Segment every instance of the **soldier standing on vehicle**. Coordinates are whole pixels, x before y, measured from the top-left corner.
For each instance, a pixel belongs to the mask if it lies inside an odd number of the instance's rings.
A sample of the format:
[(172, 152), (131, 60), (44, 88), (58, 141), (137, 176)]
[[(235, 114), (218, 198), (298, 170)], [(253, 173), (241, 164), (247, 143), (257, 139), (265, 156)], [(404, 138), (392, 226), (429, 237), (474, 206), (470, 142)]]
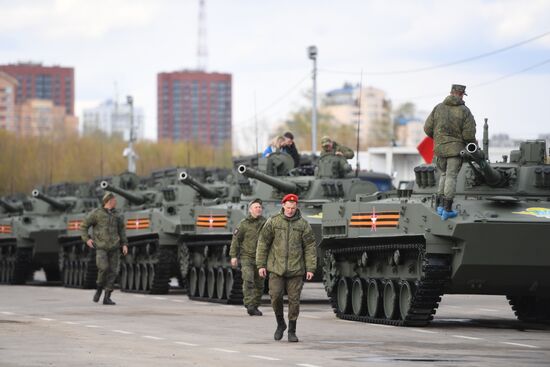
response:
[(233, 268), (236, 268), (240, 259), (243, 285), (244, 304), (250, 316), (262, 316), (262, 312), (258, 308), (261, 302), (261, 298), (263, 293), (263, 279), (259, 276), (256, 266), (256, 252), (259, 233), (266, 221), (266, 218), (262, 216), (263, 208), (263, 204), (261, 199), (258, 198), (251, 201), (248, 206), (249, 215), (241, 221), (233, 232), (233, 236), (230, 249), (231, 264)]
[(321, 157), (327, 154), (333, 154), (345, 157), (347, 159), (352, 159), (354, 156), (354, 151), (350, 148), (340, 144), (333, 140), (328, 136), (323, 136), (321, 140), (321, 148), (322, 146)]
[(271, 298), (271, 302), (277, 321), (277, 326), (274, 336), (274, 340), (280, 340), (287, 327), (284, 317), (283, 296), (286, 287), (288, 298), (288, 317), (289, 321), (288, 342), (299, 342), (296, 333), (296, 324), (299, 313), (300, 298), (303, 285), (304, 273), (307, 280), (312, 280), (316, 266), (316, 247), (314, 233), (309, 223), (303, 219), (297, 206), (298, 202), (298, 196), (294, 194), (289, 194), (283, 197), (281, 212), (269, 218), (260, 233), (256, 258), (259, 275), (264, 278), (269, 274), (269, 291)]
[[(92, 301), (98, 302), (101, 296), (103, 290), (105, 290), (103, 304), (108, 305), (116, 305), (110, 298), (118, 272), (121, 248), (124, 255), (128, 254), (128, 241), (126, 235), (124, 218), (116, 211), (116, 199), (115, 195), (109, 192), (104, 195), (102, 201), (103, 206), (94, 210), (86, 217), (81, 226), (81, 237), (88, 247), (96, 249), (96, 262), (98, 270), (97, 283), (97, 289)], [(90, 238), (88, 230), (92, 226), (92, 237)]]
[(473, 116), (463, 100), (465, 93), (466, 85), (452, 84), (450, 95), (446, 97), (444, 101), (436, 106), (426, 120), (424, 127), (425, 133), (434, 140), (434, 154), (436, 158), (436, 166), (441, 172), (436, 203), (438, 213), (445, 220), (456, 216), (458, 212), (451, 210), (455, 194), (457, 177), (463, 162), (459, 153), (469, 142), (476, 142), (476, 124)]

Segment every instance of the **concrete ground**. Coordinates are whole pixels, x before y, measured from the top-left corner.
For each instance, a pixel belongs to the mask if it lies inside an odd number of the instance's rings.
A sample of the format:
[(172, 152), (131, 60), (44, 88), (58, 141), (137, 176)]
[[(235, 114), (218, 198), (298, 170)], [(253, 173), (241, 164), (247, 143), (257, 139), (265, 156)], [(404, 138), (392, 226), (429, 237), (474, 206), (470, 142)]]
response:
[(26, 366), (133, 366), (300, 366), (304, 367), (359, 366), (548, 366), (550, 362), (550, 326), (523, 323), (516, 320), (505, 298), (496, 296), (445, 296), (431, 325), (424, 328), (393, 327), (345, 321), (336, 318), (328, 304), (321, 284), (306, 284), (303, 296), (310, 301), (302, 305), (297, 331), (300, 343), (288, 343), (285, 336), (279, 343), (273, 340), (275, 321), (266, 297), (262, 317), (249, 317), (242, 306), (232, 306), (191, 301), (180, 290), (161, 296), (131, 294), (114, 291), (115, 307), (91, 303), (93, 291), (47, 286), (0, 286), (0, 367)]

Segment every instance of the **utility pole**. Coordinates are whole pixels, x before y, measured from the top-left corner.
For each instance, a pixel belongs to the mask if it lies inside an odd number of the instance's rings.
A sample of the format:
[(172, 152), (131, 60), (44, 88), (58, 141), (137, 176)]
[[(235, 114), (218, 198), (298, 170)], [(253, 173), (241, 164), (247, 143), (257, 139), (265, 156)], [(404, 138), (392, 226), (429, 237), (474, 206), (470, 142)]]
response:
[(313, 45), (308, 47), (307, 52), (308, 50), (308, 56), (313, 62), (312, 79), (313, 83), (312, 100), (312, 145), (311, 143), (312, 150), (312, 154), (315, 154), (317, 151), (317, 109), (316, 105), (317, 103), (316, 99), (317, 91), (316, 79), (317, 73), (317, 55), (318, 51), (316, 46)]
[(128, 147), (124, 149), (123, 156), (127, 157), (128, 161), (128, 172), (135, 173), (136, 171), (136, 165), (137, 155), (134, 150), (133, 144), (136, 139), (135, 132), (134, 119), (133, 96), (127, 96), (127, 103), (129, 107), (129, 123), (130, 121), (129, 140)]
[(206, 33), (206, 17), (205, 0), (199, 0), (198, 28), (198, 33), (197, 56), (197, 70), (205, 71), (207, 67), (207, 61), (208, 55)]

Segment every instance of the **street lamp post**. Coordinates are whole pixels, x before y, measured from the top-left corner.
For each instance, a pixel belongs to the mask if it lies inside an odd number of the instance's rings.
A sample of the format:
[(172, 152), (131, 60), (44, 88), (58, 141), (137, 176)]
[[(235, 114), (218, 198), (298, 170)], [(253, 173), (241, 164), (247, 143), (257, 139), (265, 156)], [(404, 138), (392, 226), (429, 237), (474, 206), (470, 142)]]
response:
[(128, 172), (136, 173), (136, 165), (137, 155), (133, 148), (133, 143), (136, 139), (135, 138), (134, 115), (133, 96), (127, 96), (127, 103), (129, 107), (129, 117), (130, 121), (129, 142), (128, 147), (124, 149), (123, 155), (127, 157), (128, 161)]
[(313, 62), (312, 79), (313, 83), (312, 98), (312, 143), (311, 145), (312, 149), (312, 153), (317, 153), (317, 112), (316, 103), (317, 105), (316, 97), (317, 91), (316, 93), (317, 87), (316, 83), (317, 67), (317, 57), (318, 51), (316, 46), (313, 45), (308, 47), (307, 52), (308, 50), (308, 56)]

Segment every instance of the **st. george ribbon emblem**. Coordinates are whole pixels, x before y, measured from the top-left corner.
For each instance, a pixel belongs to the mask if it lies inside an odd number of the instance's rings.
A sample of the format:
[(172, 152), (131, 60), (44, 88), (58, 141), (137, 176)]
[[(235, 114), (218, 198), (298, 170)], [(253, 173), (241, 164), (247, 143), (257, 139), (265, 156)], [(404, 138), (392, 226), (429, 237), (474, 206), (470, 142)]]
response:
[(375, 232), (376, 230), (376, 224), (377, 218), (375, 210), (375, 209), (374, 205), (373, 208), (371, 218), (372, 223), (371, 230)]

